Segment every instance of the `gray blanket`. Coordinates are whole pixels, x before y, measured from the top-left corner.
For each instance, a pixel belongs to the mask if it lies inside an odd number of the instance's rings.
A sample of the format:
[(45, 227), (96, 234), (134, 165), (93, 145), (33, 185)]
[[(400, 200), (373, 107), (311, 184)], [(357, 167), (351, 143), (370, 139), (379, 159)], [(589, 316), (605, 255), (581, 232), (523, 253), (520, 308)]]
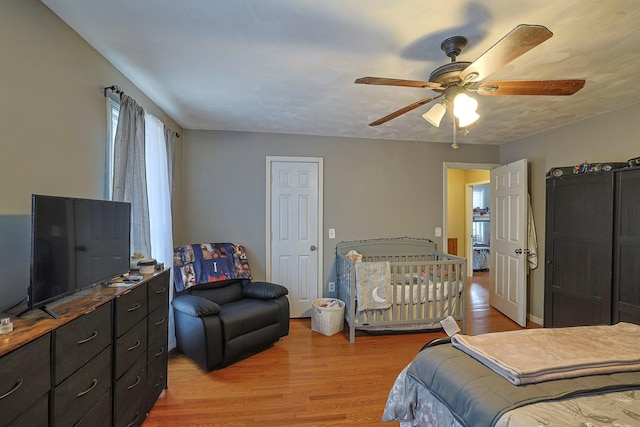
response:
[(356, 295), (358, 303), (358, 311), (377, 309), (387, 309), (391, 306), (392, 296), (390, 280), (390, 263), (386, 261), (378, 262), (361, 262), (355, 263), (356, 279)]
[(570, 379), (563, 379), (517, 386), (512, 384), (489, 368), (461, 351), (454, 348), (448, 343), (427, 348), (419, 353), (409, 367), (407, 374), (424, 386), (450, 410), (458, 422), (465, 426), (493, 426), (504, 412), (531, 403), (599, 392), (640, 388), (640, 371), (588, 376)]

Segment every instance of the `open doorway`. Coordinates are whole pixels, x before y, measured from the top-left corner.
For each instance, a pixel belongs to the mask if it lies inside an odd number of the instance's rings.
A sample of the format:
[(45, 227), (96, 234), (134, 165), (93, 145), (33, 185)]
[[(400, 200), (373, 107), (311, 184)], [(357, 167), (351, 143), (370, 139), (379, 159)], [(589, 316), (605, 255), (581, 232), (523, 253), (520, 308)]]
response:
[[(443, 168), (443, 193), (444, 197), (443, 204), (444, 208), (443, 217), (443, 239), (442, 246), (449, 253), (455, 248), (457, 255), (467, 257), (467, 276), (472, 277), (474, 273), (473, 264), (473, 252), (474, 240), (478, 243), (489, 243), (490, 222), (474, 225), (474, 217), (480, 217), (481, 211), (474, 215), (474, 207), (481, 208), (486, 208), (484, 201), (485, 196), (488, 204), (490, 200), (490, 191), (484, 192), (481, 188), (489, 190), (490, 170), (500, 165), (497, 164), (455, 163), (445, 162)], [(478, 206), (474, 206), (474, 202), (478, 202)], [(482, 197), (482, 202), (478, 199)], [(486, 242), (484, 232), (486, 232)], [(488, 208), (484, 212), (488, 212)]]
[[(523, 327), (526, 327), (526, 297), (527, 293), (526, 264), (527, 236), (527, 219), (528, 215), (527, 198), (527, 159), (522, 159), (503, 166), (487, 164), (444, 163), (443, 172), (443, 247), (447, 247), (446, 243), (452, 236), (455, 231), (455, 212), (466, 211), (465, 197), (459, 195), (460, 186), (456, 184), (455, 174), (471, 174), (474, 170), (490, 171), (490, 214), (493, 218), (490, 228), (490, 250), (489, 299), (492, 306)], [(472, 239), (471, 234), (465, 234), (461, 239)], [(474, 285), (474, 276), (472, 271), (469, 282)], [(469, 181), (478, 181), (475, 177)]]
[[(470, 275), (474, 275), (477, 272), (489, 272), (490, 263), (491, 211), (490, 213), (491, 194), (489, 181), (466, 184), (466, 226), (467, 234), (470, 238), (466, 241), (466, 258), (468, 259), (470, 270)], [(488, 174), (490, 171), (482, 171)]]

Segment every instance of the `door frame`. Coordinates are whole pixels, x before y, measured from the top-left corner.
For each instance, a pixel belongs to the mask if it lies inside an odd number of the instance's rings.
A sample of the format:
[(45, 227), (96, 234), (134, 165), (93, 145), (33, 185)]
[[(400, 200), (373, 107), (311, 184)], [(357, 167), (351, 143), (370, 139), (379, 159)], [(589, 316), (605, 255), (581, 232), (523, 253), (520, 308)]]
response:
[(271, 207), (272, 185), (272, 170), (274, 162), (305, 163), (316, 163), (318, 166), (318, 184), (317, 223), (317, 236), (318, 248), (316, 252), (318, 257), (317, 278), (317, 296), (323, 297), (323, 286), (324, 282), (323, 277), (324, 272), (323, 253), (324, 249), (323, 240), (323, 229), (324, 225), (323, 216), (323, 185), (324, 181), (323, 176), (324, 170), (322, 157), (271, 156), (266, 156), (266, 211), (265, 216), (266, 220), (265, 233), (266, 259), (266, 281), (272, 281), (272, 251), (271, 247), (272, 239), (272, 226)]
[(442, 248), (446, 248), (448, 239), (447, 227), (448, 207), (448, 170), (451, 169), (480, 170), (490, 170), (500, 166), (500, 164), (490, 163), (473, 163), (451, 162), (443, 162), (443, 211), (442, 234)]

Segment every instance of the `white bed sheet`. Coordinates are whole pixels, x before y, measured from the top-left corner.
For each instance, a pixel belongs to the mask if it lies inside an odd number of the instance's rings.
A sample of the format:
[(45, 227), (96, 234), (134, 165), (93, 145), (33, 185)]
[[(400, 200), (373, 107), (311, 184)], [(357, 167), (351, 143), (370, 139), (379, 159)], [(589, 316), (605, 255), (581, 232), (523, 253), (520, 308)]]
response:
[[(415, 284), (416, 278), (414, 275), (414, 285), (398, 283), (392, 284), (394, 295), (393, 303), (398, 304), (407, 303), (412, 304), (425, 303), (428, 296), (428, 301), (439, 301), (449, 298), (450, 289), (455, 289), (457, 284), (457, 292), (463, 291), (463, 285), (462, 281), (457, 281), (451, 284), (447, 281), (434, 283), (433, 281), (429, 280), (428, 288), (423, 278), (421, 284)], [(405, 283), (409, 280), (405, 280)]]

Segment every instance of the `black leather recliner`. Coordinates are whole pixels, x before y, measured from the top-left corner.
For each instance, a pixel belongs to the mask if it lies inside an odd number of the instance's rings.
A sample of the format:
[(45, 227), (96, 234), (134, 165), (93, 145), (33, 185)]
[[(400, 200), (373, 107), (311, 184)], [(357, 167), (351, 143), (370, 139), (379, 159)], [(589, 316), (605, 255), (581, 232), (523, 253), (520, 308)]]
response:
[(284, 286), (266, 282), (252, 282), (247, 279), (233, 279), (194, 287), (174, 298), (173, 302), (177, 347), (207, 371), (221, 368), (267, 348), (289, 333), (289, 302), (286, 296), (288, 292)]
[(290, 310), (286, 287), (268, 282), (253, 282), (247, 278), (233, 278), (224, 280), (195, 284), (177, 293), (172, 302), (176, 333), (177, 347), (206, 371), (222, 368), (267, 348), (289, 333)]

